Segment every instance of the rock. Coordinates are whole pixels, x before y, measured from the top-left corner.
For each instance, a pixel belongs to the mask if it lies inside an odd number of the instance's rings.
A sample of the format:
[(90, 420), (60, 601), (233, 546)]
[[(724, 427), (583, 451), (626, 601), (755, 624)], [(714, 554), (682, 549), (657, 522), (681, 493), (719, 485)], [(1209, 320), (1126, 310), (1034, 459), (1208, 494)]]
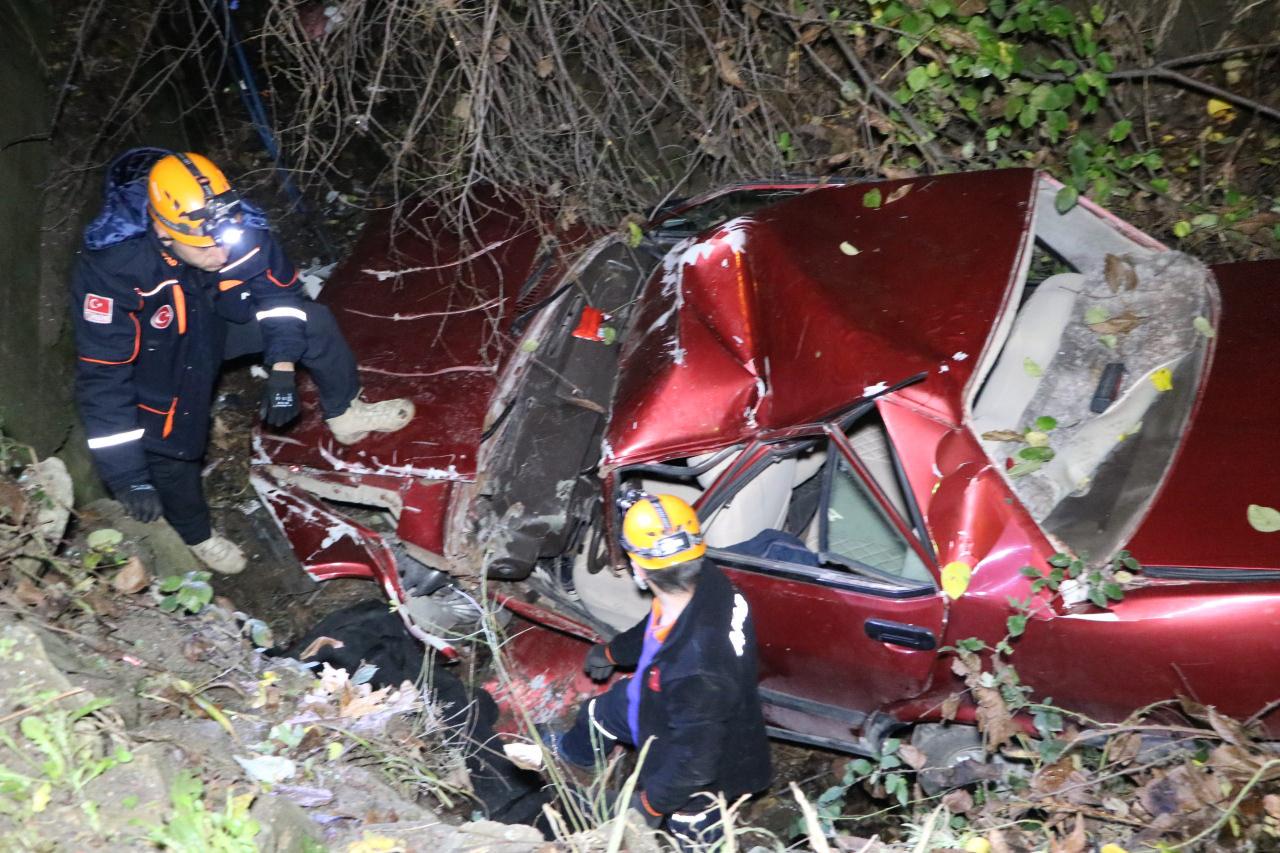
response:
[(61, 540), (65, 532), (74, 500), (72, 480), (64, 462), (54, 455), (26, 467), (18, 481), (32, 496), (38, 492), (40, 497), (32, 501), (35, 508), (35, 530), (46, 542), (55, 543)]
[(102, 499), (86, 505), (81, 511), (88, 526), (108, 526), (119, 530), (135, 547), (141, 560), (159, 576), (182, 574), (203, 568), (189, 548), (169, 525), (163, 521), (145, 524), (129, 517), (118, 503), (112, 500)]
[(170, 798), (169, 794), (175, 760), (169, 749), (160, 744), (142, 744), (132, 750), (132, 762), (118, 765), (90, 782), (84, 789), (84, 797), (97, 804), (104, 834), (136, 835), (141, 825), (161, 825), (168, 816)]
[(320, 829), (310, 818), (305, 810), (286, 799), (269, 794), (262, 794), (257, 797), (250, 810), (250, 815), (261, 824), (262, 829), (254, 839), (257, 849), (263, 853), (308, 853), (318, 848), (322, 849)]
[[(55, 695), (71, 690), (72, 686), (66, 677), (50, 659), (39, 636), (31, 629), (23, 625), (10, 623), (0, 628), (0, 664), (5, 674), (0, 690), (0, 716), (29, 706), (36, 694), (50, 690)], [(69, 700), (84, 704), (94, 697), (86, 692)]]
[(546, 843), (540, 831), (529, 825), (509, 825), (486, 820), (465, 823), (456, 829), (448, 844), (441, 849), (441, 853), (462, 853), (462, 851), (489, 851), (489, 853), (513, 853), (538, 850)]

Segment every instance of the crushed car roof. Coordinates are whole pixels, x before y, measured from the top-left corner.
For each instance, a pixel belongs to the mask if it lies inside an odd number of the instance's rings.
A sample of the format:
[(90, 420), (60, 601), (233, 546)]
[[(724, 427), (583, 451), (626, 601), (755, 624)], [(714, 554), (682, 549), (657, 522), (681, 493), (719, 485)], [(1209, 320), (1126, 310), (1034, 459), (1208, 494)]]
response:
[(605, 447), (605, 464), (673, 458), (735, 443), (763, 430), (814, 422), (915, 373), (928, 372), (928, 379), (903, 393), (958, 423), (964, 389), (1016, 284), (1032, 223), (1036, 173), (1028, 168), (820, 188), (724, 223), (708, 235), (680, 243), (646, 287), (625, 351)]

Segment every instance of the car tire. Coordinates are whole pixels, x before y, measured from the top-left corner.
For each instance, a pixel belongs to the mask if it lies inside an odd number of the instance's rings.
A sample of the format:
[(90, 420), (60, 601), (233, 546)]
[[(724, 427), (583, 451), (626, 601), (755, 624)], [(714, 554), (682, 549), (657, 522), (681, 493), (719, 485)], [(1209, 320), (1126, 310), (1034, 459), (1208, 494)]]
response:
[(912, 733), (911, 744), (926, 755), (927, 763), (917, 771), (917, 780), (925, 794), (932, 796), (952, 788), (959, 787), (984, 779), (991, 778), (994, 767), (990, 766), (981, 734), (975, 726), (958, 724), (931, 724), (916, 725)]

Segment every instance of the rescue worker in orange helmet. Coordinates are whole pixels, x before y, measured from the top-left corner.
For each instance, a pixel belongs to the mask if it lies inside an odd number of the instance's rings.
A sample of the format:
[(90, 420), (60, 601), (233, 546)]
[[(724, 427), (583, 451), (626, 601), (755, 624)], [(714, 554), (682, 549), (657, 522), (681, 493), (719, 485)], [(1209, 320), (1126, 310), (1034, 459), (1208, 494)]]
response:
[(617, 667), (635, 672), (580, 708), (574, 727), (562, 734), (549, 736), (554, 752), (572, 764), (589, 767), (605, 757), (615, 744), (649, 748), (639, 770), (638, 789), (630, 804), (652, 828), (661, 826), (686, 849), (703, 848), (720, 840), (722, 818), (714, 795), (723, 795), (729, 801), (765, 789), (771, 780), (769, 752), (757, 686), (757, 660), (754, 627), (746, 599), (706, 557), (697, 515), (689, 504), (675, 496), (632, 492), (624, 497), (621, 541), (638, 583), (653, 592), (652, 612), (632, 628), (589, 650), (584, 669), (595, 680), (607, 679)]
[(260, 352), (269, 371), (261, 414), (270, 426), (285, 426), (301, 412), (295, 380), (297, 365), (307, 368), (318, 389), (322, 409), (336, 441), (352, 444), (374, 431), (396, 431), (411, 420), (414, 404), (404, 399), (370, 403), (362, 401), (355, 360), (329, 310), (305, 297), (296, 271), (269, 231), (264, 214), (238, 196), (221, 170), (200, 154), (136, 148), (119, 157), (108, 171), (104, 209), (87, 229), (72, 281), (71, 308), (77, 351), (76, 397), (92, 456), (103, 481), (131, 516), (146, 522), (164, 516), (203, 563), (219, 573), (242, 571), (246, 559), (237, 545), (213, 531), (200, 479), (214, 389), (222, 360)]

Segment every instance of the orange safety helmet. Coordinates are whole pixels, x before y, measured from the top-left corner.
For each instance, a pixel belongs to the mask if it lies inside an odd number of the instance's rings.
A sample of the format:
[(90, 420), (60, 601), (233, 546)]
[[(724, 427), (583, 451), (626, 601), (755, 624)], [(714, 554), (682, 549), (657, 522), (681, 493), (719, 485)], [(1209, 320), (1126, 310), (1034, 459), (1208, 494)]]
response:
[(240, 200), (221, 170), (207, 158), (199, 154), (187, 152), (167, 155), (153, 164), (148, 177), (148, 213), (163, 232), (176, 241), (190, 246), (205, 247), (234, 245), (242, 235), (240, 220)]
[(642, 493), (635, 496), (627, 495), (634, 501), (627, 510), (623, 520), (621, 542), (629, 557), (640, 567), (650, 571), (663, 569), (699, 558), (705, 554), (706, 546), (701, 537), (700, 524), (693, 508), (685, 501), (672, 495), (654, 495)]

